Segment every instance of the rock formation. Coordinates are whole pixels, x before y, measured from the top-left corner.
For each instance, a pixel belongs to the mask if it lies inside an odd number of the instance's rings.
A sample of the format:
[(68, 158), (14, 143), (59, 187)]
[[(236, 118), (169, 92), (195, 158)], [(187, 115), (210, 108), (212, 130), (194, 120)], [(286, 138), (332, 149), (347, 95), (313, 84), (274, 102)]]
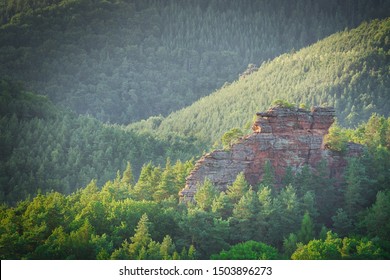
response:
[(252, 127), (254, 133), (241, 139), (228, 150), (216, 150), (203, 156), (196, 164), (194, 169), (187, 178), (185, 188), (179, 193), (184, 201), (192, 200), (196, 192), (197, 186), (207, 178), (222, 191), (234, 182), (238, 174), (243, 172), (248, 183), (254, 186), (262, 180), (264, 166), (268, 160), (271, 164), (277, 181), (280, 182), (288, 165), (296, 172), (306, 165), (314, 169), (321, 160), (325, 159), (330, 169), (330, 173), (332, 177), (340, 178), (342, 172), (346, 165), (346, 157), (357, 155), (362, 152), (362, 147), (357, 144), (349, 143), (347, 151), (344, 155), (329, 150), (324, 147), (323, 139), (334, 120), (335, 110), (330, 107), (316, 107), (309, 111), (301, 109), (278, 107), (274, 107), (265, 112), (257, 113), (257, 119)]

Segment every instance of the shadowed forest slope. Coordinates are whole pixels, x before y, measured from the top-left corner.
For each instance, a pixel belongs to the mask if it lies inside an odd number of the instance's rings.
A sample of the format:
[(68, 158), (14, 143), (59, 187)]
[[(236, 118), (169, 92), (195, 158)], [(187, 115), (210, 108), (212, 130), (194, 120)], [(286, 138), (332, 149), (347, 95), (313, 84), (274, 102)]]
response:
[(132, 125), (137, 130), (152, 130), (161, 135), (167, 135), (171, 133), (176, 133), (184, 135), (194, 135), (198, 140), (207, 141), (209, 146), (220, 139), (223, 133), (232, 128), (237, 127), (246, 130), (252, 122), (252, 117), (258, 111), (265, 110), (275, 99), (285, 99), (298, 105), (302, 103), (308, 107), (325, 103), (335, 107), (339, 123), (344, 126), (354, 126), (370, 117), (373, 112), (387, 116), (390, 108), (390, 18), (381, 21), (377, 20), (360, 25), (357, 29), (348, 30), (335, 34), (313, 45), (296, 52), (287, 53), (261, 65), (259, 69), (248, 76), (244, 76), (232, 83), (223, 87), (209, 96), (201, 99), (190, 106), (172, 114), (165, 118), (154, 118)]
[(347, 27), (352, 29), (365, 20), (387, 17), (390, 12), (389, 1), (373, 0), (346, 1), (330, 0), (313, 1), (307, 0), (288, 1), (284, 0), (266, 1), (231, 1), (209, 0), (205, 1), (111, 0), (66, 0), (46, 1), (11, 0), (0, 4), (0, 76), (24, 82), (27, 89), (46, 95), (56, 104), (60, 104), (80, 114), (89, 114), (103, 121), (126, 124), (160, 114), (165, 116), (190, 104), (220, 87), (226, 82), (234, 81), (249, 63), (259, 64), (293, 49), (299, 49)]

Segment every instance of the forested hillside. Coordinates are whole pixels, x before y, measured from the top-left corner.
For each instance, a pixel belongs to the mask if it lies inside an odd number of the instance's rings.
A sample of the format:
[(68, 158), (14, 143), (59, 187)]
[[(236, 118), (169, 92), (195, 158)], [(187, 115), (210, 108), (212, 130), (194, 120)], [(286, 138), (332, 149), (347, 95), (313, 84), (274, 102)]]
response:
[(390, 119), (373, 115), (367, 123), (354, 130), (338, 130), (332, 132), (332, 140), (342, 143), (351, 140), (364, 144), (366, 152), (360, 157), (349, 159), (342, 182), (336, 182), (328, 176), (329, 170), (324, 162), (320, 162), (315, 171), (306, 166), (296, 173), (287, 170), (282, 187), (276, 188), (272, 168), (267, 170), (267, 175), (259, 185), (251, 186), (246, 182), (243, 174), (239, 174), (233, 184), (224, 192), (220, 192), (207, 180), (199, 186), (195, 196), (196, 204), (179, 203), (177, 194), (193, 166), (191, 162), (173, 164), (168, 161), (163, 168), (150, 165), (143, 166), (139, 180), (134, 180), (130, 168), (126, 168), (113, 179), (100, 186), (93, 180), (83, 188), (69, 195), (51, 192), (20, 202), (14, 207), (1, 206), (0, 211), (0, 259), (219, 259), (390, 259), (390, 185)]
[(35, 196), (38, 191), (45, 193), (52, 190), (67, 194), (87, 184), (93, 178), (100, 184), (114, 178), (117, 171), (122, 170), (127, 166), (127, 162), (131, 161), (131, 169), (137, 178), (143, 165), (152, 162), (156, 164), (164, 164), (169, 156), (173, 162), (179, 159), (188, 159), (201, 152), (192, 143), (191, 139), (172, 136), (165, 140), (159, 140), (147, 134), (141, 134), (123, 130), (113, 125), (104, 125), (92, 117), (84, 116), (79, 116), (53, 105), (46, 97), (37, 95), (23, 90), (20, 85), (1, 79), (0, 87), (0, 201), (12, 204), (29, 196)]
[(129, 126), (138, 131), (142, 130), (151, 131), (150, 127), (161, 136), (175, 132), (182, 135), (194, 135), (197, 139), (206, 140), (209, 147), (220, 140), (223, 133), (234, 127), (240, 128), (246, 132), (252, 123), (252, 117), (256, 112), (264, 110), (276, 99), (282, 99), (287, 100), (298, 105), (302, 104), (308, 108), (314, 105), (325, 104), (335, 107), (339, 124), (349, 127), (355, 126), (360, 122), (368, 119), (372, 113), (388, 116), (390, 112), (390, 18), (381, 21), (377, 20), (362, 24), (358, 28), (344, 31), (333, 35), (309, 47), (282, 55), (269, 62), (263, 63), (259, 69), (250, 75), (244, 76), (234, 82), (223, 87), (209, 96), (205, 97), (186, 108), (172, 114), (165, 118), (154, 118)]
[[(9, 0), (0, 2), (0, 259), (390, 259), (390, 0), (273, 0), (198, 0)], [(338, 122), (331, 127), (325, 141), (331, 155), (343, 157), (349, 140), (363, 145), (359, 158), (346, 158), (345, 173), (335, 180), (325, 161), (298, 169), (286, 168), (284, 177), (276, 183), (275, 173), (271, 166), (264, 168), (264, 177), (258, 185), (249, 185), (242, 174), (222, 193), (209, 180), (199, 183), (193, 202), (180, 202), (178, 192), (184, 187), (186, 178), (194, 167), (194, 160), (213, 147), (228, 147), (239, 137), (249, 132), (255, 113), (268, 108), (275, 99), (278, 105), (308, 107), (327, 104), (335, 107)]]
[(390, 2), (385, 0), (323, 0), (319, 1), (303, 0), (246, 1), (216, 0), (197, 1), (121, 0), (36, 0), (10, 0), (0, 2), (0, 76), (23, 82), (27, 89), (46, 95), (56, 104), (60, 104), (78, 113), (92, 115), (100, 120), (125, 124), (159, 114), (166, 115), (171, 112), (189, 105), (196, 100), (220, 87), (226, 82), (234, 81), (246, 68), (249, 63), (259, 64), (285, 52), (301, 48), (347, 27), (353, 28), (365, 20), (386, 17), (390, 12)]
[(104, 125), (91, 116), (80, 116), (55, 106), (48, 98), (28, 92), (14, 82), (3, 80), (1, 84), (1, 132), (0, 142), (2, 148), (0, 164), (1, 201), (13, 203), (29, 195), (35, 195), (39, 189), (43, 192), (53, 189), (68, 194), (92, 179), (97, 179), (100, 184), (114, 178), (117, 170), (122, 170), (130, 161), (136, 178), (139, 174), (142, 166), (150, 161), (156, 164), (163, 164), (168, 156), (172, 161), (183, 160), (201, 156), (203, 150), (210, 149), (213, 144), (220, 145), (221, 136), (227, 131), (235, 127), (241, 128), (245, 133), (252, 123), (251, 117), (257, 111), (264, 109), (275, 99), (282, 98), (309, 106), (325, 102), (335, 106), (341, 125), (354, 125), (360, 120), (367, 119), (374, 112), (387, 116), (390, 108), (389, 99), (389, 19), (362, 24), (356, 29), (339, 33), (302, 50), (284, 55), (262, 65), (259, 70), (238, 80), (190, 106), (167, 117), (153, 117), (145, 121), (126, 127), (114, 125)]

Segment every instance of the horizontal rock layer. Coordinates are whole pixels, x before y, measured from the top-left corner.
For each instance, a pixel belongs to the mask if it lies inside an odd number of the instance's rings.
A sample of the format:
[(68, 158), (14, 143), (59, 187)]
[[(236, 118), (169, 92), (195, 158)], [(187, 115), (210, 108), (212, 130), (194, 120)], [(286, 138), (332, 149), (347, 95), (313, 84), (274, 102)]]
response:
[(315, 168), (322, 159), (326, 160), (331, 170), (330, 175), (339, 178), (346, 165), (346, 157), (360, 154), (363, 150), (360, 145), (349, 143), (346, 155), (342, 156), (324, 148), (323, 139), (334, 120), (335, 113), (333, 108), (316, 107), (310, 111), (299, 109), (291, 109), (279, 107), (274, 107), (263, 113), (257, 113), (257, 119), (252, 126), (254, 133), (241, 139), (228, 150), (217, 150), (203, 156), (196, 164), (193, 170), (186, 180), (186, 187), (179, 193), (183, 201), (193, 200), (198, 184), (203, 182), (207, 177), (221, 192), (234, 182), (238, 174), (243, 172), (248, 183), (255, 185), (261, 181), (265, 164), (269, 160), (275, 173), (276, 180), (280, 182), (288, 165), (296, 172), (305, 165)]

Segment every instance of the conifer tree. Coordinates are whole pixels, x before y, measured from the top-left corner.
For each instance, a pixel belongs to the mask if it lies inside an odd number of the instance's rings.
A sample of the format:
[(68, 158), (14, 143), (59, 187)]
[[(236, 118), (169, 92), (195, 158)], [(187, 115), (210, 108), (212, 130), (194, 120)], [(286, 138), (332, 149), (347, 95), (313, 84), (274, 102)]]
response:
[(180, 221), (179, 225), (184, 235), (187, 240), (187, 244), (190, 244), (194, 246), (193, 248), (190, 246), (188, 253), (190, 260), (194, 255), (195, 251), (192, 249), (196, 249), (197, 255), (201, 258), (207, 258), (212, 254), (220, 251), (228, 246), (227, 242), (229, 233), (229, 222), (216, 218), (214, 214), (198, 208), (190, 208), (182, 221)]
[(314, 239), (314, 226), (310, 216), (308, 212), (305, 212), (301, 224), (301, 228), (297, 235), (298, 239), (298, 241), (304, 243), (302, 244), (307, 244), (310, 240)]
[(241, 198), (238, 203), (234, 204), (233, 214), (230, 220), (229, 219), (231, 226), (232, 238), (235, 242), (240, 241), (256, 240), (260, 240), (264, 237), (265, 233), (265, 220), (263, 215), (261, 215), (260, 206), (257, 194), (250, 188)]
[(282, 185), (283, 187), (291, 184), (295, 186), (295, 180), (292, 168), (290, 167), (292, 166), (287, 166), (285, 173), (282, 179)]
[(336, 213), (332, 218), (333, 224), (333, 228), (334, 230), (339, 236), (344, 237), (351, 233), (353, 228), (352, 220), (344, 210), (343, 208), (339, 208)]
[(345, 196), (345, 208), (347, 212), (350, 217), (354, 217), (364, 208), (366, 201), (364, 195), (363, 188), (367, 187), (368, 179), (366, 175), (365, 168), (357, 158), (350, 158), (345, 172), (346, 187)]
[(137, 225), (134, 236), (130, 237), (131, 242), (128, 247), (128, 249), (129, 255), (131, 259), (142, 259), (141, 257), (142, 250), (146, 251), (150, 242), (152, 241), (149, 231), (149, 223), (150, 223), (147, 215), (143, 214)]
[(138, 259), (142, 260), (144, 259), (153, 260), (157, 260), (162, 259), (161, 250), (161, 244), (153, 240), (151, 240), (147, 247), (147, 249), (141, 248), (143, 249), (139, 256), (138, 255)]
[(147, 163), (149, 164), (143, 166), (141, 170), (140, 176), (132, 191), (132, 193), (136, 199), (141, 200), (151, 200), (154, 190), (154, 188), (158, 182), (154, 182), (153, 174), (155, 171), (151, 163)]
[(226, 219), (232, 215), (233, 207), (233, 203), (232, 203), (230, 198), (227, 196), (225, 192), (221, 192), (214, 200), (211, 207), (212, 212), (216, 214), (218, 216), (224, 218), (222, 219)]
[(211, 210), (211, 207), (215, 198), (217, 197), (218, 193), (215, 187), (209, 179), (206, 179), (203, 184), (197, 186), (197, 191), (194, 197), (198, 207), (203, 210), (207, 211)]
[(265, 186), (268, 186), (274, 189), (276, 181), (273, 168), (271, 163), (268, 159), (265, 163), (264, 168), (264, 172), (261, 183)]
[(316, 199), (314, 191), (309, 191), (305, 193), (304, 194), (301, 200), (302, 202), (302, 210), (309, 213), (310, 217), (312, 217), (314, 221), (318, 216), (318, 212), (315, 199)]
[(270, 187), (268, 186), (262, 186), (262, 184), (258, 192), (258, 196), (260, 204), (261, 209), (261, 213), (265, 216), (269, 216), (272, 212), (273, 211), (273, 207), (272, 203), (273, 203), (272, 191)]
[(329, 226), (331, 223), (331, 218), (334, 214), (337, 208), (340, 206), (338, 202), (339, 202), (338, 197), (340, 197), (339, 190), (334, 187), (334, 180), (329, 175), (330, 170), (325, 160), (321, 160), (315, 171), (314, 175), (316, 202), (319, 214), (318, 218), (318, 222)]
[(292, 254), (296, 251), (297, 247), (298, 239), (296, 234), (295, 233), (291, 233), (287, 236), (289, 237), (283, 239), (283, 250), (285, 255), (289, 258), (290, 258)]
[(175, 250), (175, 246), (173, 242), (171, 237), (168, 235), (166, 235), (163, 240), (160, 247), (160, 254), (162, 259), (165, 260), (172, 259), (175, 252), (177, 253)]
[(301, 197), (306, 193), (310, 191), (314, 191), (314, 186), (315, 182), (313, 180), (313, 175), (310, 170), (309, 165), (305, 164), (297, 175), (295, 179), (295, 186), (297, 187), (297, 191), (300, 197)]
[(387, 242), (390, 235), (390, 191), (380, 191), (377, 195), (376, 201), (369, 209), (363, 221), (364, 226), (367, 230), (368, 234), (373, 237), (376, 236)]
[(273, 199), (272, 207), (272, 211), (269, 219), (268, 238), (268, 242), (275, 245), (282, 246), (283, 239), (290, 233), (298, 231), (301, 210), (301, 206), (296, 194), (296, 190), (290, 185), (282, 189), (279, 195)]
[[(179, 190), (178, 186), (176, 182), (176, 177), (173, 169), (170, 163), (170, 160), (168, 159), (164, 170), (161, 175), (161, 179), (159, 184), (157, 185), (156, 190), (153, 194), (153, 199), (157, 201), (161, 201), (161, 200), (169, 198), (171, 195), (176, 196)], [(179, 187), (181, 187), (180, 184)]]
[(94, 231), (92, 226), (87, 219), (86, 219), (80, 228), (76, 230), (71, 232), (69, 238), (69, 242), (71, 245), (71, 252), (69, 257), (73, 259), (96, 259), (96, 253), (94, 249), (93, 244), (90, 243), (90, 239)]
[(242, 172), (237, 175), (236, 179), (233, 183), (232, 185), (227, 187), (226, 195), (230, 200), (232, 204), (234, 204), (238, 202), (244, 195), (249, 189), (249, 185), (246, 181), (244, 174)]
[(196, 258), (196, 251), (195, 246), (191, 244), (188, 251), (188, 259), (191, 260), (195, 260)]
[(126, 168), (123, 173), (122, 177), (121, 182), (130, 186), (133, 186), (134, 184), (134, 178), (132, 168), (130, 163), (128, 160), (126, 167)]

